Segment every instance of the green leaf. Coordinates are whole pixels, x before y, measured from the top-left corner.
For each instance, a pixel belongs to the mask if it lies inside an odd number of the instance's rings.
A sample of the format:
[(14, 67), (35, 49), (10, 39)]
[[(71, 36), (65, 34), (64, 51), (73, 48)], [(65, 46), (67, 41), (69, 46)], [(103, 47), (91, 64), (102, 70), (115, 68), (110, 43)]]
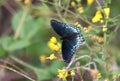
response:
[(53, 75), (51, 75), (48, 69), (44, 68), (42, 71), (44, 72), (39, 71), (35, 71), (36, 75), (37, 73), (38, 81), (47, 80), (53, 78)]
[(12, 37), (4, 37), (2, 38), (1, 39), (1, 43), (2, 47), (4, 50), (8, 50), (8, 47), (12, 44), (14, 40), (13, 41)]
[(29, 15), (28, 12), (26, 16), (25, 11), (22, 11), (22, 10), (18, 12), (14, 15), (12, 22), (14, 32), (15, 32), (20, 28), (21, 28), (19, 33), (19, 37), (23, 39), (29, 39), (33, 37), (39, 29), (39, 26), (38, 25), (30, 14)]
[(3, 49), (7, 51), (13, 51), (21, 49), (26, 47), (30, 45), (30, 42), (27, 40), (16, 40), (16, 41), (11, 37), (5, 37), (1, 39), (1, 44)]
[(104, 0), (105, 4), (111, 4), (111, 0)]
[(5, 54), (5, 50), (2, 48), (0, 48), (0, 57), (4, 55)]
[(106, 64), (105, 63), (103, 60), (94, 58), (93, 60), (98, 63), (102, 66)]
[(19, 41), (14, 41), (8, 48), (9, 51), (12, 51), (24, 48), (30, 45), (30, 42), (27, 40), (17, 40)]

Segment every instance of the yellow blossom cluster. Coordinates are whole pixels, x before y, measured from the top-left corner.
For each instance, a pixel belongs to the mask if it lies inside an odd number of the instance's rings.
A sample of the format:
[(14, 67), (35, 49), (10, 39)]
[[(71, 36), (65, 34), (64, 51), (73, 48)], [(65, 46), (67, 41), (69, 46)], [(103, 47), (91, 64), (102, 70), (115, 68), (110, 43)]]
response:
[[(73, 2), (72, 0), (70, 4), (72, 7), (76, 7), (78, 8), (76, 10), (77, 12), (82, 13), (84, 12), (84, 8), (81, 3), (81, 0), (73, 0)], [(87, 5), (89, 5), (93, 4), (94, 0), (87, 0)], [(77, 4), (79, 4), (81, 5), (77, 7), (77, 6)]]
[(104, 8), (103, 11), (104, 9), (105, 18), (108, 19), (109, 17), (110, 12), (110, 8)]
[(26, 4), (26, 5), (30, 3), (30, 0), (24, 0), (24, 4)]
[(71, 76), (75, 76), (75, 70), (71, 70), (70, 73)]
[(61, 47), (61, 44), (57, 41), (56, 37), (51, 37), (50, 42), (49, 40), (48, 45), (50, 49), (55, 51), (59, 51)]
[(75, 22), (74, 24), (75, 26), (79, 26), (79, 22)]
[(84, 27), (83, 29), (85, 33), (88, 33), (91, 29), (92, 31), (92, 26), (87, 26), (89, 27)]
[[(70, 4), (71, 4), (72, 7), (74, 7), (78, 4), (76, 3), (81, 3), (82, 0), (72, 0)], [(87, 5), (89, 5), (93, 4), (94, 0), (87, 0)]]
[(92, 22), (95, 23), (100, 21), (103, 17), (101, 11), (98, 10), (95, 14), (96, 15), (92, 18)]
[(94, 35), (93, 38), (97, 40), (98, 43), (102, 43), (103, 42), (103, 38), (96, 35)]
[(80, 13), (83, 13), (84, 12), (84, 8), (85, 7), (82, 6), (78, 7), (76, 11)]
[(40, 57), (39, 55), (39, 59), (42, 63), (45, 62), (46, 58), (46, 56), (45, 55), (41, 55)]
[(103, 25), (102, 30), (104, 32), (108, 31), (107, 30), (107, 26), (105, 25)]
[(87, 4), (90, 5), (95, 1), (93, 0), (87, 0)]
[(54, 54), (50, 54), (50, 55), (51, 56), (47, 57), (44, 55), (39, 56), (39, 60), (43, 63), (47, 60), (45, 59), (54, 60), (57, 58)]
[[(58, 69), (58, 75), (57, 76), (62, 79), (65, 80), (69, 75), (68, 71), (65, 69)], [(71, 70), (70, 73), (71, 76), (75, 76), (75, 70)]]
[(111, 81), (107, 78), (106, 77), (104, 81)]
[(50, 56), (45, 59), (55, 60), (57, 57), (53, 54), (50, 55)]
[(97, 40), (98, 43), (103, 43), (103, 38), (99, 36), (95, 35), (93, 35), (89, 34), (89, 37), (95, 40)]
[[(102, 12), (99, 10), (97, 10), (94, 17), (92, 18), (92, 22), (95, 23), (101, 21), (101, 20), (103, 17)], [(105, 14), (105, 19), (108, 19), (109, 17), (110, 12), (110, 8), (104, 8), (103, 11), (104, 16)]]
[(68, 71), (65, 69), (58, 69), (58, 77), (62, 79), (66, 79), (67, 76), (68, 78)]
[(91, 70), (90, 73), (92, 76), (96, 76), (98, 80), (100, 77), (101, 79), (101, 73), (96, 70)]
[(119, 79), (119, 75), (113, 75), (113, 81), (118, 81)]
[(75, 7), (76, 5), (75, 1), (72, 1), (71, 4), (72, 7)]

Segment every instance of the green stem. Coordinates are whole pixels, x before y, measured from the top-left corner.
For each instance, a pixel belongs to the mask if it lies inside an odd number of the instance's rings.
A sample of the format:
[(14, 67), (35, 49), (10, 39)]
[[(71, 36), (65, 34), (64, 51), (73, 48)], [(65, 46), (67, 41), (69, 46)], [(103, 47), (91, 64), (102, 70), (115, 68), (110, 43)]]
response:
[(68, 1), (64, 14), (65, 19), (66, 19), (68, 8), (69, 8), (70, 0), (68, 0)]
[(19, 34), (22, 28), (27, 15), (28, 11), (28, 7), (25, 7), (23, 14), (20, 21), (19, 22), (18, 26), (14, 35), (14, 39), (16, 40), (19, 36)]
[(74, 81), (74, 77), (72, 75), (72, 81)]
[[(107, 40), (107, 35), (105, 31), (104, 34), (104, 46), (103, 51), (105, 55), (106, 53), (106, 57), (107, 57), (106, 47), (107, 43), (106, 44)], [(109, 69), (108, 64), (108, 59), (106, 58), (106, 76), (108, 79), (108, 67)], [(106, 19), (105, 24), (106, 28), (107, 26), (108, 21)]]
[(61, 80), (66, 81), (67, 81), (65, 77), (64, 79)]

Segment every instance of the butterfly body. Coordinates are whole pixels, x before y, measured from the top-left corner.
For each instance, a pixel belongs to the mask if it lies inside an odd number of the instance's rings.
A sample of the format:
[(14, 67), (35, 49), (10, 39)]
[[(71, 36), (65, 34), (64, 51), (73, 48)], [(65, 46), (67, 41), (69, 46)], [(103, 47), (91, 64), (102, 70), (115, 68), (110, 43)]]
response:
[(70, 25), (64, 24), (66, 23), (59, 22), (55, 20), (51, 20), (51, 25), (52, 27), (59, 36), (60, 34), (62, 41), (63, 39), (62, 46), (62, 56), (65, 61), (65, 62), (69, 63), (70, 62), (73, 55), (79, 48), (79, 47), (83, 45), (85, 41), (83, 37), (79, 28), (80, 27), (77, 27), (71, 24)]

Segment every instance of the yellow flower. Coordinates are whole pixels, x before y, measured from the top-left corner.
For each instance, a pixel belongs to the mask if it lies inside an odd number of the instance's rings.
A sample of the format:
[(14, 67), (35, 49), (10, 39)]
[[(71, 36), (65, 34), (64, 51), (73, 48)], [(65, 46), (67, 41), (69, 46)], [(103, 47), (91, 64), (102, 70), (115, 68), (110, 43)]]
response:
[(109, 17), (110, 12), (110, 8), (105, 8), (103, 9), (105, 14), (105, 18), (108, 19)]
[(93, 0), (87, 0), (87, 4), (90, 5), (95, 1)]
[(101, 78), (101, 73), (98, 72), (97, 75), (97, 79)]
[(54, 37), (52, 37), (48, 43), (48, 45), (50, 49), (55, 51), (59, 51), (61, 47), (61, 45), (58, 41), (57, 43), (57, 39)]
[(92, 76), (96, 76), (98, 72), (97, 70), (91, 70), (90, 73)]
[(81, 6), (77, 8), (77, 10), (80, 14), (81, 13), (84, 11), (84, 7)]
[(53, 48), (54, 51), (59, 51), (60, 49), (56, 44)]
[(70, 73), (71, 76), (75, 76), (75, 71), (73, 70), (71, 70)]
[(95, 23), (100, 21), (103, 17), (101, 11), (98, 10), (95, 15), (92, 19), (92, 22)]
[(40, 57), (39, 55), (39, 59), (41, 62), (45, 62), (46, 58), (46, 56), (45, 55), (41, 55)]
[(95, 35), (93, 35), (93, 39), (97, 39), (97, 36)]
[(57, 39), (54, 37), (53, 36), (50, 40), (50, 42), (55, 43), (57, 42)]
[(100, 77), (101, 79), (101, 73), (96, 70), (91, 70), (90, 72), (92, 76), (96, 76), (98, 80)]
[(118, 75), (113, 75), (113, 79), (114, 81), (118, 81), (119, 77)]
[(96, 39), (98, 43), (103, 43), (104, 42), (102, 37), (95, 35), (92, 36), (92, 37), (95, 41)]
[(52, 47), (54, 51), (59, 51), (61, 47), (61, 44), (58, 42)]
[(104, 81), (109, 81), (108, 77), (107, 79), (106, 77)]
[(84, 27), (83, 29), (85, 33), (88, 33), (88, 31), (87, 27)]
[(103, 38), (102, 37), (98, 37), (97, 41), (99, 42), (97, 43), (102, 43), (103, 42)]
[(88, 33), (91, 29), (92, 31), (92, 26), (87, 26), (89, 27), (84, 27), (83, 29), (85, 33)]
[(68, 73), (66, 69), (61, 69), (63, 70), (59, 69), (58, 70), (58, 75), (57, 76), (62, 79), (66, 79), (64, 78), (68, 77)]
[(81, 3), (82, 0), (76, 0), (77, 3)]
[(103, 25), (102, 31), (105, 32), (107, 31), (107, 29), (106, 25)]
[(50, 56), (45, 59), (55, 60), (56, 58), (57, 57), (53, 54), (50, 55)]
[(57, 41), (57, 45), (60, 49), (61, 48), (61, 44), (58, 42)]
[(88, 30), (92, 30), (92, 26), (88, 26)]
[(53, 47), (55, 46), (55, 44), (49, 41), (48, 44), (48, 45), (51, 50), (55, 50), (54, 49)]
[(73, 7), (76, 5), (75, 1), (72, 1), (71, 4), (72, 8)]
[(30, 2), (30, 0), (24, 0), (24, 4), (29, 4)]
[(74, 25), (77, 26), (79, 25), (79, 22), (75, 22)]

